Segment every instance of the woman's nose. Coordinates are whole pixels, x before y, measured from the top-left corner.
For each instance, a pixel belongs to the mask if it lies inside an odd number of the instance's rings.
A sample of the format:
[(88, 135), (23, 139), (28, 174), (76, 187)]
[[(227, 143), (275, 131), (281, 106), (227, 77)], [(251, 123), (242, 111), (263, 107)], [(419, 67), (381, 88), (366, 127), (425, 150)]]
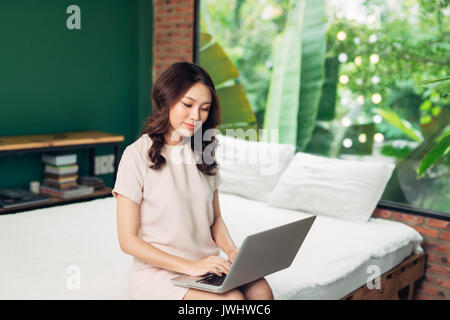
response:
[(200, 119), (199, 111), (197, 108), (197, 111), (195, 107), (191, 112), (190, 117), (193, 121), (196, 121)]

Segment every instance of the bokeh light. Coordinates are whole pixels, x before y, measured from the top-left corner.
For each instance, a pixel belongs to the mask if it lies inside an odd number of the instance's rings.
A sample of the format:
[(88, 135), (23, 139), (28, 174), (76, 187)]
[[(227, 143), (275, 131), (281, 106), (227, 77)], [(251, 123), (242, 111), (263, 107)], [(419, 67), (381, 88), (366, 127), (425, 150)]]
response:
[(380, 94), (376, 93), (372, 95), (372, 99), (371, 99), (374, 104), (379, 104), (382, 100), (382, 98)]
[(382, 121), (382, 116), (380, 115), (374, 115), (373, 118), (372, 117), (374, 123), (381, 123)]
[(345, 63), (346, 62), (348, 58), (346, 53), (340, 53), (338, 56), (338, 60), (342, 63)]
[(356, 102), (360, 105), (363, 105), (364, 103), (364, 97), (363, 95), (359, 95), (356, 100), (358, 101)]
[(365, 133), (361, 133), (358, 138), (359, 142), (364, 143), (367, 141), (367, 137)]
[(345, 127), (349, 127), (351, 124), (351, 120), (349, 119), (351, 118), (345, 117), (341, 120), (342, 125)]
[(349, 77), (346, 75), (341, 75), (339, 78), (340, 83), (345, 84), (347, 84), (349, 81)]
[(384, 135), (381, 133), (377, 133), (374, 136), (375, 143), (376, 142), (380, 143), (383, 142), (384, 138)]
[(339, 41), (343, 41), (345, 40), (347, 35), (346, 34), (344, 31), (339, 31), (337, 34), (337, 38)]
[(343, 146), (346, 148), (350, 148), (352, 145), (352, 140), (348, 138), (347, 138), (343, 140)]
[(377, 64), (379, 61), (379, 56), (376, 54), (371, 54), (370, 57), (370, 63), (375, 64)]

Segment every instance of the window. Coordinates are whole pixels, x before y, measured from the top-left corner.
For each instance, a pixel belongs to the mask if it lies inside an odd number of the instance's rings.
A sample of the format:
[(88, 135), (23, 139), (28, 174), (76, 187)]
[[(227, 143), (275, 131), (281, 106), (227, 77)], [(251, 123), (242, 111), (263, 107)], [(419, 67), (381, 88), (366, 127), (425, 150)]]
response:
[(294, 144), (297, 151), (345, 159), (358, 159), (364, 161), (384, 161), (397, 164), (395, 171), (381, 199), (403, 205), (450, 214), (450, 141), (450, 99), (448, 95), (450, 84), (450, 20), (450, 6), (444, 1), (410, 0), (327, 0), (198, 0), (197, 61), (212, 75), (222, 106), (222, 128), (279, 129), (279, 142)]

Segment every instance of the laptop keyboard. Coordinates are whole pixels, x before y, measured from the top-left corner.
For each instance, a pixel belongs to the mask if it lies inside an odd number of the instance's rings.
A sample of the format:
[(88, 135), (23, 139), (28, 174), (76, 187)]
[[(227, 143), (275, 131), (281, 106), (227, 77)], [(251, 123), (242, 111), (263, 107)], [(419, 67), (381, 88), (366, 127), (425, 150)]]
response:
[(222, 285), (223, 281), (225, 280), (226, 274), (222, 274), (222, 276), (218, 276), (217, 274), (212, 273), (199, 280), (197, 280), (197, 282), (211, 285), (218, 286)]

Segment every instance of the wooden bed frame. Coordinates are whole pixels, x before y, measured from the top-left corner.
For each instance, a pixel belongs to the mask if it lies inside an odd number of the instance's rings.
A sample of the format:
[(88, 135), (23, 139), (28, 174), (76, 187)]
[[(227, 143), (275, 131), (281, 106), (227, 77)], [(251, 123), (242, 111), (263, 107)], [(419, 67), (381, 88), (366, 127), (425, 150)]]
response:
[(402, 299), (413, 300), (414, 294), (415, 282), (423, 277), (425, 273), (425, 253), (417, 255), (413, 254), (408, 257), (401, 263), (397, 266), (381, 275), (380, 283), (382, 288), (378, 289), (369, 289), (367, 285), (363, 285), (340, 300), (398, 300)]

